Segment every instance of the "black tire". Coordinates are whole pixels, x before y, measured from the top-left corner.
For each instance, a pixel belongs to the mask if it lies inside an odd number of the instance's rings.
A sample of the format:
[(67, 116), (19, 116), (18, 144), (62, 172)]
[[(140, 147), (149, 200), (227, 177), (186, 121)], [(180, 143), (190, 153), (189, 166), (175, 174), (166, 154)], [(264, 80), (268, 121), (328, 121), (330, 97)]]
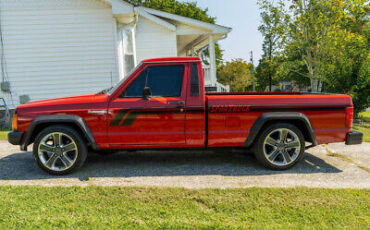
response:
[[(69, 174), (81, 167), (84, 163), (87, 157), (87, 153), (88, 153), (86, 144), (83, 139), (77, 131), (67, 126), (59, 125), (54, 125), (56, 126), (51, 126), (44, 129), (38, 134), (34, 142), (33, 151), (33, 155), (36, 162), (39, 167), (46, 172), (52, 175), (64, 175)], [(52, 133), (60, 133), (67, 136), (73, 140), (78, 151), (71, 150), (74, 154), (74, 162), (65, 170), (53, 170), (45, 166), (42, 162), (39, 155), (39, 148), (41, 141)]]
[[(297, 164), (304, 156), (305, 148), (305, 141), (304, 136), (300, 130), (295, 126), (291, 124), (287, 123), (277, 123), (267, 126), (258, 137), (254, 146), (254, 154), (258, 161), (265, 167), (274, 170), (285, 170), (290, 168)], [(280, 157), (281, 164), (277, 159), (276, 161), (269, 159), (265, 152), (269, 152), (265, 149), (269, 147), (270, 144), (265, 143), (265, 141), (269, 135), (273, 135), (280, 130), (289, 130), (295, 134), (295, 138), (299, 140), (299, 147), (294, 148), (293, 150), (288, 148), (282, 146), (281, 142), (277, 143), (278, 147), (271, 147), (271, 152), (278, 151), (282, 148), (279, 154), (274, 158)], [(290, 158), (291, 162), (289, 164), (285, 159), (290, 157), (295, 155), (295, 158)], [(294, 137), (290, 131), (288, 135)], [(286, 157), (286, 153), (290, 154)], [(269, 155), (271, 156), (274, 154)]]

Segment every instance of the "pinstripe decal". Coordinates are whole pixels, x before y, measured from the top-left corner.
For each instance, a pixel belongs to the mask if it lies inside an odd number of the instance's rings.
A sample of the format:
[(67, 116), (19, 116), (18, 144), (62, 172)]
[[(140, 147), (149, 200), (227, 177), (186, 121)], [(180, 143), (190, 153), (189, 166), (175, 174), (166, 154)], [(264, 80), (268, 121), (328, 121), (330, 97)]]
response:
[(131, 126), (133, 124), (137, 117), (140, 113), (136, 112), (130, 112), (126, 117), (121, 125), (122, 126)]
[(111, 127), (115, 126), (119, 126), (121, 122), (125, 116), (127, 112), (126, 110), (120, 110), (116, 116), (115, 116), (110, 125)]
[[(184, 113), (178, 108), (153, 108), (149, 109), (139, 108), (131, 108), (129, 109), (123, 109), (118, 112), (115, 116), (110, 124), (110, 127), (119, 126), (130, 126), (134, 123), (138, 116), (143, 115), (170, 113)], [(184, 110), (188, 113), (200, 113), (204, 112), (204, 108), (202, 107), (189, 107)]]

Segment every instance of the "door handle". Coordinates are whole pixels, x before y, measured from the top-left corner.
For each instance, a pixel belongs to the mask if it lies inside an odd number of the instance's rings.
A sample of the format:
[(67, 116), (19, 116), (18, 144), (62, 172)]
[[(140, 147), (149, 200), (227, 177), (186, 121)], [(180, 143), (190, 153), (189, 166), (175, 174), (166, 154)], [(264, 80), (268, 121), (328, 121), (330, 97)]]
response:
[(177, 101), (173, 102), (168, 102), (168, 105), (176, 105), (176, 108), (180, 109), (180, 112), (184, 112), (185, 102), (183, 101)]
[(173, 105), (184, 106), (185, 104), (185, 102), (183, 101), (177, 101), (173, 102), (168, 102), (168, 105)]

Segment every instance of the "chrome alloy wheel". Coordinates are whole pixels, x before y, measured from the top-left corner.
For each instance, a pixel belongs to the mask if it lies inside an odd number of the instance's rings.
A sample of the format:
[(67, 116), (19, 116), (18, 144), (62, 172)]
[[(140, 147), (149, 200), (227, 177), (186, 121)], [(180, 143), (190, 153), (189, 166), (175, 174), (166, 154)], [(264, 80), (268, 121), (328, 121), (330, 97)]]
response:
[(38, 156), (42, 164), (47, 168), (54, 171), (64, 171), (72, 167), (76, 161), (78, 156), (78, 149), (76, 144), (74, 140), (69, 136), (63, 133), (59, 132), (54, 132), (49, 134), (42, 138), (38, 147)]
[(270, 132), (266, 137), (264, 141), (263, 147), (263, 151), (265, 156), (268, 161), (274, 165), (281, 166), (285, 166), (290, 164), (297, 159), (300, 153), (301, 147), (301, 143), (298, 135), (291, 130), (286, 128), (279, 128), (281, 129), (276, 129)]

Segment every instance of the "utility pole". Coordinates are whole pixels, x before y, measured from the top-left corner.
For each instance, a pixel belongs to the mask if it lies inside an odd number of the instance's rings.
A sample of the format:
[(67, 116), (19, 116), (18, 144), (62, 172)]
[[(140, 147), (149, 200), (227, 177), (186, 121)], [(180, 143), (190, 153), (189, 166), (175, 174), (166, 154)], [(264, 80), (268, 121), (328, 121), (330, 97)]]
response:
[(254, 66), (253, 55), (253, 51), (251, 51), (250, 54), (251, 70), (252, 77), (253, 87), (253, 92), (257, 91), (256, 90), (255, 85), (255, 81)]

